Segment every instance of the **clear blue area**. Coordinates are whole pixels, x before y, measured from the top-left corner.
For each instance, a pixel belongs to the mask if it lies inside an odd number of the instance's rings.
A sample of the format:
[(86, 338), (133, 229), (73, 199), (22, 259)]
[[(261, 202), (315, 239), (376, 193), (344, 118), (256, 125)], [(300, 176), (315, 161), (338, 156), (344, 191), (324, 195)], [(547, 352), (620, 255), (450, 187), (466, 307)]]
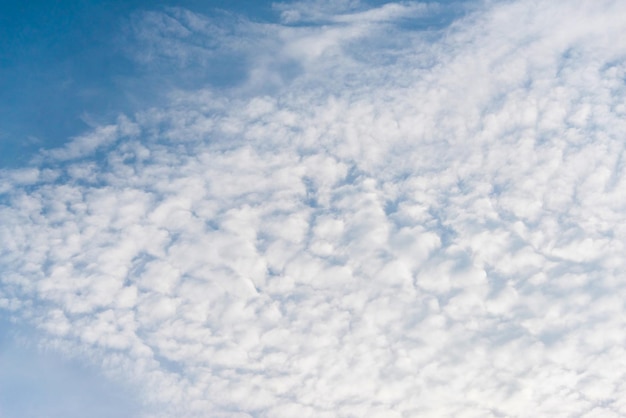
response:
[[(278, 13), (272, 9), (273, 0), (169, 0), (130, 0), (72, 1), (30, 0), (26, 1), (0, 1), (0, 168), (24, 166), (38, 149), (56, 147), (89, 128), (89, 123), (106, 123), (112, 121), (121, 113), (132, 114), (134, 110), (158, 104), (165, 89), (155, 89), (154, 85), (172, 84), (177, 87), (189, 88), (209, 84), (219, 87), (233, 82), (245, 72), (244, 64), (224, 55), (210, 67), (181, 69), (162, 61), (161, 67), (141, 65), (133, 61), (123, 49), (129, 20), (137, 11), (158, 10), (173, 6), (184, 8), (209, 16), (221, 16), (225, 11), (243, 15), (253, 20), (270, 22), (277, 21)], [(445, 25), (464, 8), (460, 6), (468, 0), (454, 1), (447, 0), (439, 3), (448, 4), (450, 13), (438, 16), (431, 22), (407, 23), (408, 28), (419, 29)], [(370, 0), (368, 4), (378, 6), (389, 2), (384, 0)]]
[(160, 76), (155, 68), (144, 68), (130, 60), (123, 50), (124, 29), (133, 13), (142, 10), (160, 10), (171, 5), (210, 15), (227, 8), (263, 21), (275, 18), (270, 1), (183, 0), (174, 2), (161, 0), (99, 1), (66, 1), (30, 0), (26, 1), (0, 1), (0, 168), (24, 165), (39, 148), (51, 148), (88, 129), (86, 120), (93, 119), (96, 124), (114, 120), (116, 116), (153, 103), (158, 99), (150, 86)]
[(5, 418), (123, 418), (137, 416), (139, 409), (131, 390), (120, 383), (104, 378), (99, 371), (76, 360), (71, 360), (54, 351), (38, 349), (33, 331), (23, 326), (18, 326), (0, 318), (0, 417)]

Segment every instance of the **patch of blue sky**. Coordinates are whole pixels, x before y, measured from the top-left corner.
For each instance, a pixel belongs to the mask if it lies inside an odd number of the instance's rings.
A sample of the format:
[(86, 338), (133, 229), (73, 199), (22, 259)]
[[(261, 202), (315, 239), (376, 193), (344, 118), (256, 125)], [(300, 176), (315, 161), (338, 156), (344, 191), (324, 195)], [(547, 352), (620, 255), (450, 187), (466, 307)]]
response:
[(125, 44), (132, 41), (127, 38), (129, 21), (135, 13), (148, 10), (162, 10), (168, 7), (176, 6), (211, 15), (226, 9), (262, 20), (272, 17), (271, 2), (231, 1), (151, 1), (137, 0), (128, 2), (106, 1), (88, 1), (82, 2), (62, 1), (0, 2), (0, 112), (3, 116), (0, 125), (0, 167), (14, 167), (24, 165), (41, 148), (47, 149), (58, 146), (94, 125), (113, 121), (121, 113), (131, 113), (137, 109), (156, 104), (163, 90), (154, 86), (170, 83), (177, 87), (188, 87), (192, 84), (207, 83), (218, 85), (230, 83), (234, 73), (230, 62), (221, 59), (201, 72), (197, 70), (181, 73), (170, 63), (158, 62), (159, 66), (141, 66), (126, 53)]
[(0, 416), (4, 418), (81, 418), (87, 416), (97, 418), (120, 417), (135, 417), (139, 412), (140, 406), (134, 398), (133, 390), (123, 383), (104, 377), (101, 371), (81, 360), (68, 358), (55, 350), (38, 343), (37, 332), (23, 324), (19, 326), (4, 315), (0, 315)]
[[(105, 1), (65, 2), (3, 2), (0, 7), (0, 91), (0, 168), (25, 166), (39, 150), (57, 147), (94, 126), (113, 122), (121, 113), (130, 115), (139, 110), (158, 105), (171, 89), (192, 89), (207, 85), (215, 89), (232, 87), (243, 81), (251, 69), (244, 55), (215, 45), (209, 61), (183, 60), (176, 56), (155, 56), (147, 62), (137, 59), (138, 48), (146, 48), (146, 40), (133, 31), (133, 19), (143, 12), (169, 10), (173, 7), (194, 12), (210, 18), (225, 31), (236, 29), (238, 18), (243, 17), (253, 22), (276, 23), (280, 20), (280, 6), (271, 1), (233, 1), (214, 0), (205, 2), (195, 0), (157, 1), (134, 0), (127, 2)], [(426, 3), (437, 6), (437, 11), (416, 19), (402, 19), (397, 24), (408, 30), (428, 30), (444, 26), (465, 13), (467, 0)], [(274, 69), (287, 78), (299, 71), (288, 63), (282, 63)], [(359, 10), (382, 5), (388, 1), (373, 0), (360, 4)], [(196, 33), (199, 48), (209, 49), (206, 34)], [(320, 25), (324, 22), (314, 22), (306, 24)], [(195, 42), (186, 39), (187, 46)]]

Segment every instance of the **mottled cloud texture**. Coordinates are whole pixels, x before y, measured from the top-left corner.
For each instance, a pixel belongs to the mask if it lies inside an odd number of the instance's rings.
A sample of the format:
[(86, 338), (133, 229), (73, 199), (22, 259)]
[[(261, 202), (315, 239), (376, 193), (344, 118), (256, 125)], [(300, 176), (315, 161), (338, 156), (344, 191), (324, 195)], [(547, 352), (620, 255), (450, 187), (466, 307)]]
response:
[(626, 262), (626, 164), (624, 153), (626, 125), (626, 3), (622, 1), (545, 1), (519, 0), (479, 5), (444, 28), (424, 29), (447, 7), (406, 2), (366, 9), (353, 2), (276, 5), (282, 23), (266, 24), (229, 16), (231, 29), (205, 16), (178, 9), (136, 15), (133, 22), (137, 59), (146, 65), (159, 65), (160, 59), (200, 67), (227, 53), (247, 63), (249, 71), (233, 88), (173, 90), (167, 104), (119, 118), (45, 154), (29, 168), (2, 171), (0, 307), (37, 326), (49, 343), (72, 354), (84, 353), (110, 374), (136, 383), (144, 389), (146, 417), (453, 417), (549, 416), (614, 417), (626, 415)]

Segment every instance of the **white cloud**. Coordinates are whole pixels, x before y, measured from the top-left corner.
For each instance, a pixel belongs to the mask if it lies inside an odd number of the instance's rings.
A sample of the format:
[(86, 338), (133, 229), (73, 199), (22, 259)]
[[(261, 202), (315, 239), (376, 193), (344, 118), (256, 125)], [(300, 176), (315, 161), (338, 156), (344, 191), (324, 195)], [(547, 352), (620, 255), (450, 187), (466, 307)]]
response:
[[(625, 415), (626, 407), (620, 400), (624, 377), (623, 352), (625, 209), (623, 155), (625, 58), (623, 52), (624, 5), (619, 2), (541, 4), (523, 1), (491, 3), (432, 38), (394, 25), (393, 19), (423, 10), (418, 3), (389, 4), (373, 10), (347, 13), (348, 9), (323, 11), (335, 21), (319, 28), (241, 23), (242, 33), (213, 35), (228, 42), (241, 38), (242, 50), (257, 67), (243, 87), (217, 93), (209, 89), (172, 93), (170, 103), (99, 129), (47, 154), (39, 168), (3, 171), (1, 306), (34, 323), (59, 344), (92, 353), (110, 373), (122, 375), (146, 387), (147, 416), (494, 416)], [(208, 28), (205, 17), (179, 11), (139, 18), (139, 28), (158, 26), (161, 38), (174, 39), (180, 54), (193, 54)], [(297, 61), (301, 72), (274, 84), (271, 96), (262, 84), (275, 82), (273, 56), (278, 62)], [(362, 22), (381, 21), (398, 42), (369, 44), (382, 30)], [(276, 51), (249, 48), (276, 44)], [(107, 152), (103, 160), (91, 156), (97, 150)], [(250, 26), (262, 39), (248, 39)], [(285, 13), (300, 7), (276, 6)]]

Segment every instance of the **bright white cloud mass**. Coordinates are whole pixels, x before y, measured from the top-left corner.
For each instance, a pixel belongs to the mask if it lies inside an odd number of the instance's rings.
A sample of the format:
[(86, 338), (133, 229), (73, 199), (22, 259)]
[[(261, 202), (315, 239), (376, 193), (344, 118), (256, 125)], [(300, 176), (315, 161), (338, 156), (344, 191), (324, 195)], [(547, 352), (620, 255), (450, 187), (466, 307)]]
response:
[[(35, 325), (49, 345), (74, 356), (85, 355), (110, 376), (127, 380), (142, 388), (145, 417), (614, 417), (626, 415), (626, 160), (626, 3), (622, 1), (477, 1), (469, 6), (406, 2), (367, 6), (355, 1), (276, 4), (280, 23), (264, 23), (229, 14), (218, 19), (177, 8), (135, 14), (128, 28), (128, 53), (144, 66), (171, 66), (172, 77), (228, 59), (247, 68), (232, 86), (171, 89), (166, 103), (120, 117), (115, 124), (96, 127), (59, 148), (45, 151), (27, 167), (2, 170), (0, 307), (16, 318)], [(433, 22), (462, 7), (454, 21), (432, 26)]]

